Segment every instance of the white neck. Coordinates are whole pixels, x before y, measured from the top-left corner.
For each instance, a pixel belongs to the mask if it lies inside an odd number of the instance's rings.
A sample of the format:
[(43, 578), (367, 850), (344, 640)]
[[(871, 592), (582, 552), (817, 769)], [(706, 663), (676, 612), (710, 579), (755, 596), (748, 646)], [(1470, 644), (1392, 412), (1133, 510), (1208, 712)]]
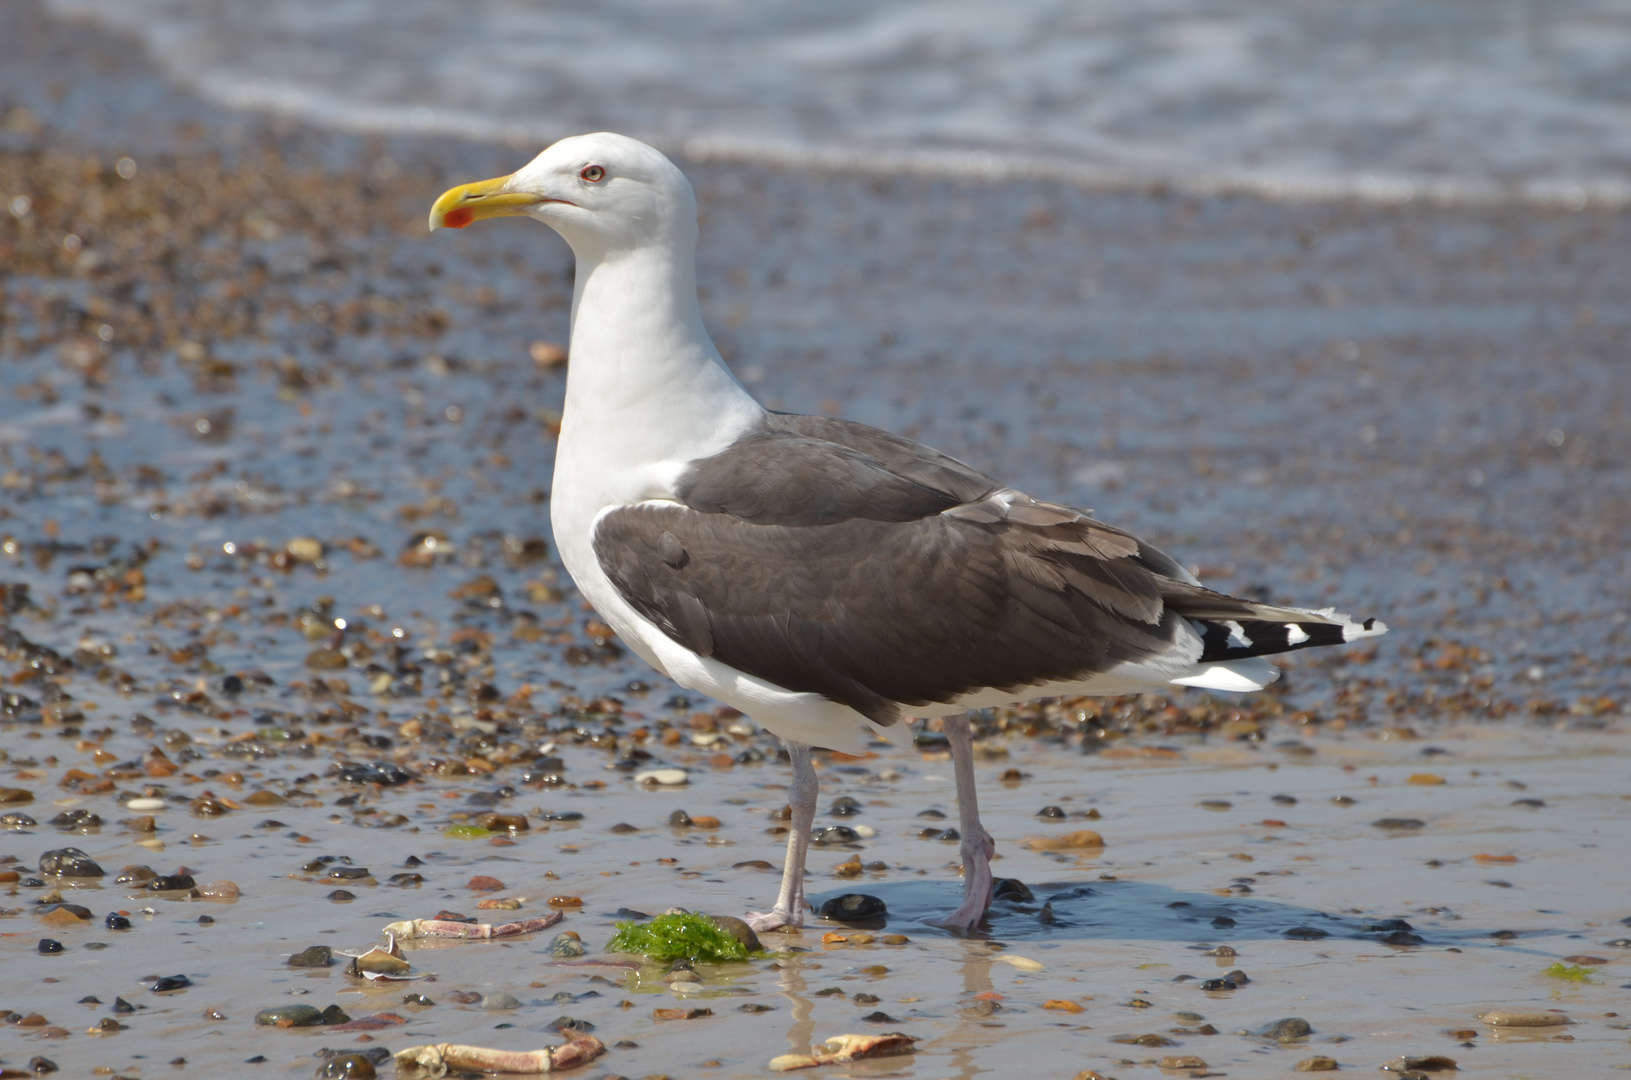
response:
[[(686, 236), (624, 250), (595, 251), (579, 244), (566, 393), (555, 479), (557, 495), (564, 486), (581, 508), (672, 495), (668, 485), (683, 462), (718, 451), (756, 422), (765, 412), (730, 373), (705, 329), (696, 296), (693, 242)], [(590, 492), (580, 478), (591, 473), (605, 479)]]

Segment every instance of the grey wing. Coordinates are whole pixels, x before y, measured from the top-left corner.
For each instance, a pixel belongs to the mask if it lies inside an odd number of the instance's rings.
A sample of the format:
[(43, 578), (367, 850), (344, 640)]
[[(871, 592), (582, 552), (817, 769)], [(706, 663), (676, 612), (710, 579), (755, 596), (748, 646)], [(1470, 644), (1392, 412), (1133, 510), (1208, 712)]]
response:
[(1352, 624), (1342, 617), (1264, 605), (1205, 590), (1167, 554), (1071, 508), (1034, 500), (951, 458), (875, 429), (839, 420), (772, 414), (763, 427), (714, 457), (692, 464), (678, 481), (678, 502), (650, 502), (614, 510), (600, 518), (593, 541), (597, 558), (623, 598), (677, 642), (696, 652), (791, 691), (820, 693), (886, 725), (899, 719), (899, 707), (947, 703), (977, 689), (1020, 690), (1052, 683), (1081, 682), (1119, 665), (1166, 657), (1188, 662), (1235, 659), (1340, 641)]

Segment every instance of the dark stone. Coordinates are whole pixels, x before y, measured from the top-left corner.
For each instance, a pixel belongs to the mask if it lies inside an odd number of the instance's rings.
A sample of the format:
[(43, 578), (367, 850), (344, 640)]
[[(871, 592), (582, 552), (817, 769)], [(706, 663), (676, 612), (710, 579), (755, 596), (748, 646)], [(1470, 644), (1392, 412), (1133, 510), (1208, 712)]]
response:
[(820, 918), (851, 924), (869, 923), (885, 919), (887, 915), (887, 907), (881, 899), (871, 895), (851, 893), (832, 898), (824, 902), (818, 912)]
[(114, 879), (116, 884), (141, 884), (152, 880), (158, 876), (154, 870), (144, 865), (130, 865), (123, 868)]
[(213, 917), (206, 915), (201, 915), (197, 920), (197, 924), (206, 926), (215, 924), (215, 920)]
[(830, 815), (837, 817), (852, 816), (862, 813), (863, 805), (859, 801), (849, 796), (840, 796), (833, 801), (829, 810)]
[(323, 1063), (316, 1073), (318, 1080), (376, 1080), (378, 1074), (374, 1062), (361, 1053), (347, 1053), (335, 1056)]
[(594, 1030), (595, 1026), (592, 1022), (563, 1015), (551, 1023), (549, 1027), (561, 1033), (574, 1031), (588, 1033)]
[(1410, 931), (1414, 929), (1405, 919), (1394, 918), (1366, 923), (1361, 930), (1366, 933), (1383, 933), (1395, 931)]
[(116, 1014), (126, 1014), (136, 1012), (135, 1006), (130, 1003), (120, 995), (115, 1000), (110, 1010)]
[(164, 875), (156, 877), (149, 881), (143, 886), (146, 890), (155, 892), (189, 890), (197, 886), (193, 876), (186, 874)]
[(944, 820), (947, 814), (935, 809), (927, 809), (914, 815), (919, 818), (938, 820)]
[(255, 1014), (255, 1024), (266, 1026), (302, 1027), (325, 1024), (324, 1012), (310, 1005), (296, 1004), (298, 1005), (282, 1005), (261, 1010)]
[(637, 826), (624, 822), (620, 822), (610, 827), (609, 831), (615, 834), (624, 834), (635, 833), (641, 831)]
[(0, 829), (12, 830), (29, 829), (37, 827), (37, 821), (27, 814), (14, 812), (0, 815)]
[(328, 879), (338, 881), (357, 881), (371, 877), (371, 872), (367, 867), (345, 866), (334, 866), (329, 869), (325, 875)]
[(84, 809), (73, 809), (59, 814), (50, 819), (50, 824), (59, 828), (67, 830), (87, 830), (101, 827), (102, 821), (99, 815)]
[(1038, 921), (1045, 925), (1051, 925), (1056, 923), (1057, 919), (1053, 910), (1051, 902), (1045, 902), (1042, 908), (1038, 914)]
[(648, 913), (625, 907), (621, 907), (614, 913), (616, 918), (627, 920), (642, 921), (650, 917)]
[(583, 820), (584, 816), (583, 812), (572, 810), (564, 810), (562, 811), (552, 811), (547, 813), (542, 816), (542, 820), (564, 822)]
[(938, 839), (942, 841), (960, 841), (960, 832), (954, 828), (947, 828), (940, 833)]
[(896, 1019), (881, 1011), (876, 1011), (862, 1017), (862, 1021), (873, 1023), (898, 1023)]
[(387, 880), (386, 885), (394, 887), (417, 887), (425, 881), (423, 875), (411, 872), (401, 872), (390, 876)]
[(400, 786), (416, 778), (414, 774), (399, 765), (387, 762), (372, 762), (342, 766), (337, 773), (337, 779), (344, 783), (367, 784), (375, 784), (384, 787)]
[(752, 1014), (759, 1014), (774, 1010), (775, 1007), (757, 1003), (747, 1003), (740, 1006), (737, 1011)]
[[(690, 827), (693, 823), (691, 818), (683, 809), (677, 809), (670, 814), (668, 821), (668, 825), (676, 827)], [(615, 827), (613, 831), (617, 831)]]
[(1544, 808), (1546, 804), (1543, 800), (1535, 798), (1520, 798), (1511, 803), (1512, 806), (1519, 806), (1531, 809), (1537, 809)]
[(352, 1019), (346, 1012), (337, 1005), (330, 1005), (321, 1012), (321, 1023), (328, 1025), (347, 1023)]
[(1224, 916), (1216, 916), (1211, 921), (1211, 925), (1215, 928), (1223, 929), (1230, 928), (1236, 925), (1236, 921), (1232, 917)]
[(403, 1004), (408, 1005), (413, 1005), (425, 1007), (431, 1007), (435, 1005), (434, 1001), (423, 994), (416, 993), (407, 995), (402, 999)]
[(1297, 940), (1318, 940), (1329, 936), (1329, 932), (1320, 928), (1305, 926), (1297, 926), (1283, 932), (1283, 936)]
[(59, 1066), (49, 1059), (39, 1056), (30, 1059), (27, 1067), (30, 1072), (37, 1076), (45, 1075), (59, 1071)]
[(59, 941), (47, 938), (39, 941), (37, 948), (39, 953), (49, 955), (62, 953), (65, 950), (63, 944)]
[(1383, 818), (1372, 822), (1372, 826), (1389, 831), (1410, 831), (1420, 829), (1425, 826), (1425, 822), (1419, 819), (1409, 818)]
[(1272, 797), (1271, 801), (1277, 805), (1288, 806), (1297, 805), (1298, 801), (1295, 797), (1283, 794), (1279, 794)]
[(1515, 939), (1519, 936), (1517, 932), (1506, 930), (1500, 930), (1489, 933), (1489, 937), (1499, 940), (1511, 940)]
[(88, 854), (77, 848), (69, 847), (44, 852), (39, 858), (38, 871), (43, 875), (74, 878), (97, 878), (105, 876), (105, 872)]
[(858, 992), (852, 996), (851, 1000), (854, 1004), (861, 1005), (869, 1005), (876, 1004), (881, 1000), (878, 996), (862, 992)]
[(332, 902), (341, 903), (353, 901), (357, 898), (354, 893), (341, 889), (336, 889), (327, 894), (325, 898)]
[(1384, 935), (1379, 939), (1382, 943), (1393, 946), (1418, 946), (1424, 943), (1425, 939), (1420, 935), (1407, 930), (1397, 930)]
[(993, 900), (1029, 903), (1035, 900), (1033, 892), (1019, 879), (1003, 878), (995, 881), (993, 889)]
[(1035, 816), (1048, 820), (1063, 820), (1067, 818), (1067, 814), (1061, 807), (1054, 805), (1048, 805), (1039, 810)]
[(823, 828), (818, 828), (812, 832), (811, 843), (819, 845), (838, 845), (856, 843), (860, 842), (861, 836), (851, 827), (840, 825), (834, 825)]
[(1283, 1042), (1288, 1042), (1303, 1038), (1311, 1034), (1313, 1030), (1310, 1024), (1304, 1019), (1295, 1016), (1278, 1020), (1263, 1027), (1256, 1032), (1259, 1036)]
[(150, 988), (152, 992), (160, 993), (178, 990), (193, 985), (187, 976), (178, 974), (161, 978), (155, 981)]
[(297, 953), (290, 955), (286, 961), (287, 965), (292, 967), (309, 968), (326, 967), (334, 964), (332, 947), (324, 945), (312, 945)]

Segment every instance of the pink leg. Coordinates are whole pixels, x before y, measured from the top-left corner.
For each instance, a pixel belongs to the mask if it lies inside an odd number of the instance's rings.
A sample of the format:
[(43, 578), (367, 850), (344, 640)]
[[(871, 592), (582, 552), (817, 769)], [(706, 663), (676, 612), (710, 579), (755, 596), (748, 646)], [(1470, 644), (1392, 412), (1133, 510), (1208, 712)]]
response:
[(793, 772), (793, 781), (789, 793), (789, 803), (792, 813), (783, 877), (778, 898), (772, 910), (767, 913), (749, 912), (744, 920), (758, 932), (784, 927), (800, 928), (803, 924), (805, 908), (804, 893), (804, 871), (810, 833), (815, 813), (819, 784), (811, 759), (809, 745), (787, 741)]
[(970, 722), (966, 716), (944, 718), (944, 730), (947, 735), (953, 760), (961, 835), (960, 851), (964, 867), (964, 899), (960, 906), (944, 919), (930, 920), (931, 924), (959, 933), (969, 933), (980, 924), (989, 909), (993, 888), (993, 878), (989, 863), (994, 850), (994, 841), (984, 829), (979, 819), (974, 773)]

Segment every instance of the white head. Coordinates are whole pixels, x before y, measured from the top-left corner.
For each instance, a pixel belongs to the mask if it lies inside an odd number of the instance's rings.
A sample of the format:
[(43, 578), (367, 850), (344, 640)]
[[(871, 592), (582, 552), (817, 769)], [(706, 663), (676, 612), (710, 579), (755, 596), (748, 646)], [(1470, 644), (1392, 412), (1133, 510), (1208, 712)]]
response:
[(461, 228), (484, 217), (529, 216), (549, 225), (565, 238), (579, 258), (595, 258), (656, 244), (692, 246), (696, 233), (695, 193), (684, 175), (662, 153), (630, 137), (605, 132), (566, 138), (555, 143), (515, 174), (452, 188), (437, 199), (430, 214), (430, 228)]

